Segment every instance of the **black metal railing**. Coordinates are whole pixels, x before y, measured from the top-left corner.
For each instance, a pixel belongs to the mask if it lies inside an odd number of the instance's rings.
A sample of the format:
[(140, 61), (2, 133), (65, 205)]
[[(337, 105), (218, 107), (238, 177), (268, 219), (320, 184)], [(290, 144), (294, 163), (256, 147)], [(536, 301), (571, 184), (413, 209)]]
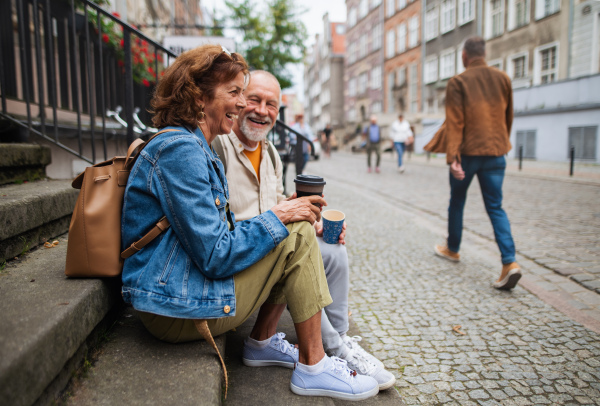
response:
[[(313, 142), (302, 134), (287, 125), (282, 121), (278, 119), (275, 125), (269, 134), (269, 138), (276, 148), (281, 158), (283, 166), (283, 182), (284, 190), (286, 187), (286, 177), (288, 165), (292, 162), (294, 162), (297, 168), (302, 167), (303, 155), (303, 141), (308, 142), (311, 147), (311, 152), (314, 157), (315, 153), (315, 148)], [(290, 134), (296, 135), (292, 138)]]
[(108, 159), (107, 144), (111, 139), (126, 146), (143, 133), (151, 131), (148, 107), (154, 85), (163, 69), (176, 55), (119, 18), (89, 0), (14, 0), (0, 2), (0, 89), (1, 97), (0, 128), (0, 143), (6, 137), (6, 132), (21, 128), (28, 134), (34, 134), (90, 163), (97, 163), (97, 148), (102, 147), (104, 160)]

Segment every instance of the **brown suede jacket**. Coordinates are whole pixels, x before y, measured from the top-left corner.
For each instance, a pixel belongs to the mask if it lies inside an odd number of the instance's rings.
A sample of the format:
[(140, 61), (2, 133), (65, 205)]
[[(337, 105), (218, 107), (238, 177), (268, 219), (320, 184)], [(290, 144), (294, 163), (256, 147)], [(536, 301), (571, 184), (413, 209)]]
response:
[(461, 155), (476, 156), (503, 156), (512, 148), (509, 139), (513, 116), (512, 86), (509, 78), (504, 72), (488, 66), (483, 58), (471, 61), (468, 67), (462, 74), (452, 77), (447, 84), (446, 93), (446, 120), (434, 137), (424, 148), (426, 151), (446, 153), (448, 165), (455, 160), (460, 161)]

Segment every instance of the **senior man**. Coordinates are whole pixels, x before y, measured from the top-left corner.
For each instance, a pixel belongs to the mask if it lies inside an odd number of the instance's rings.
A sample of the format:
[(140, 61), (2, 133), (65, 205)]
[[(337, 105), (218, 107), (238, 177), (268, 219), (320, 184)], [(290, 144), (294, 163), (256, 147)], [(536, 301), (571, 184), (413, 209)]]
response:
[[(259, 215), (286, 198), (283, 193), (283, 176), (282, 163), (272, 144), (265, 138), (274, 125), (279, 111), (281, 88), (275, 76), (265, 71), (253, 71), (245, 94), (247, 105), (234, 124), (232, 132), (226, 135), (219, 135), (212, 145), (224, 164), (230, 191), (230, 206), (239, 221)], [(371, 376), (377, 380), (380, 390), (387, 389), (394, 384), (395, 378), (375, 357), (365, 351), (358, 343), (360, 336), (351, 337), (346, 334), (349, 327), (348, 314), (349, 266), (344, 237), (345, 231), (340, 238), (340, 244), (326, 244), (318, 237), (330, 293), (334, 302), (325, 308), (322, 315), (322, 336), (324, 347), (327, 353), (347, 361), (349, 367), (361, 374)], [(289, 348), (289, 343), (283, 339), (283, 333), (279, 333), (261, 343), (250, 338), (246, 339), (244, 349), (244, 363), (251, 366), (278, 365), (293, 367), (293, 363), (279, 361), (282, 352), (280, 348)], [(261, 348), (269, 347), (270, 360), (259, 354)], [(322, 223), (315, 223), (317, 236), (322, 236)], [(284, 311), (286, 305), (278, 305), (280, 313)], [(284, 349), (283, 356), (288, 356)]]

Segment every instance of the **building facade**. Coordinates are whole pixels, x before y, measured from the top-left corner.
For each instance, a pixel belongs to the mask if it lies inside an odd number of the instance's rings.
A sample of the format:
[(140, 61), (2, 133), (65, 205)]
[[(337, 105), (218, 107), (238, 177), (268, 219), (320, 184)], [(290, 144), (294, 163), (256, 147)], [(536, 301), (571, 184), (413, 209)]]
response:
[(369, 120), (369, 116), (373, 114), (378, 115), (384, 111), (383, 72), (384, 59), (383, 34), (384, 27), (383, 20), (383, 7), (382, 0), (347, 0), (346, 44), (346, 54), (344, 78), (344, 102), (346, 126), (346, 139), (353, 138)]
[(346, 51), (345, 44), (345, 23), (331, 22), (327, 13), (323, 18), (323, 34), (315, 36), (315, 42), (305, 61), (304, 82), (304, 104), (305, 122), (309, 124), (316, 135), (330, 123), (335, 135), (343, 132), (344, 124), (344, 98), (343, 94), (344, 78), (344, 59)]
[(384, 93), (384, 108), (389, 120), (393, 120), (401, 111), (410, 123), (417, 122), (421, 107), (422, 57), (421, 0), (410, 1), (406, 0), (385, 0), (384, 8), (385, 14), (384, 30), (385, 34)]
[(476, 35), (480, 35), (477, 22), (477, 6), (481, 7), (481, 3), (474, 0), (432, 0), (427, 2), (424, 19), (425, 52), (424, 59), (424, 89), (423, 112), (430, 117), (444, 116), (445, 104), (445, 91), (448, 80), (453, 76), (464, 71), (461, 55), (464, 42), (467, 38)]

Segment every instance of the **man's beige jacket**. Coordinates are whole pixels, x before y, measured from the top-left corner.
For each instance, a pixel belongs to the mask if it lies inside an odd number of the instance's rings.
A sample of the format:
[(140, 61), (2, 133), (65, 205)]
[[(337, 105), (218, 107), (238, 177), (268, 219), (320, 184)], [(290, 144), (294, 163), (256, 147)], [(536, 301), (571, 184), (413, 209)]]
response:
[(261, 177), (260, 182), (250, 161), (244, 153), (244, 146), (233, 131), (227, 135), (219, 135), (223, 146), (223, 158), (226, 162), (226, 175), (229, 186), (230, 198), (229, 202), (231, 211), (234, 213), (236, 221), (249, 219), (269, 210), (278, 203), (286, 198), (283, 193), (283, 166), (278, 154), (274, 154), (276, 159), (275, 165), (271, 162), (271, 158), (268, 152), (268, 140), (261, 141), (262, 150), (261, 154), (260, 171)]

